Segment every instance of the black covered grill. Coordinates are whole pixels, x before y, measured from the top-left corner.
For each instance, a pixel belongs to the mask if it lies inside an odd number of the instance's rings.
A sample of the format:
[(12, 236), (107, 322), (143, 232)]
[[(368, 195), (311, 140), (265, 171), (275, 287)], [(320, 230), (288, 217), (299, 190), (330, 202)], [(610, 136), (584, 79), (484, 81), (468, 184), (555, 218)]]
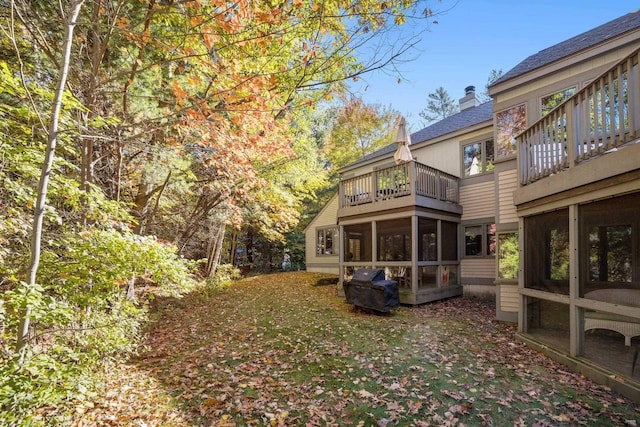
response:
[(359, 269), (354, 274), (352, 280), (345, 282), (344, 287), (347, 302), (356, 306), (380, 312), (388, 312), (399, 305), (399, 293), (397, 281), (391, 280), (385, 280), (385, 274), (383, 269)]

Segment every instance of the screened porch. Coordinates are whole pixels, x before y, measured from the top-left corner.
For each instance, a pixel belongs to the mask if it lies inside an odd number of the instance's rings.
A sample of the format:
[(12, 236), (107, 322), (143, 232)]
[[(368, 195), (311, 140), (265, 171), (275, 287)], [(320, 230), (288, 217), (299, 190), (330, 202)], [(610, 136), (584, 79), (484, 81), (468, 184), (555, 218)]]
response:
[(340, 225), (343, 249), (341, 253), (345, 254), (341, 260), (341, 283), (351, 280), (354, 272), (361, 268), (371, 268), (384, 269), (386, 279), (398, 281), (401, 304), (418, 304), (459, 295), (463, 292), (459, 282), (458, 239), (458, 219), (454, 217), (443, 219), (429, 218), (424, 212), (414, 211), (400, 214), (396, 217), (384, 219), (380, 216), (373, 218), (346, 221)]

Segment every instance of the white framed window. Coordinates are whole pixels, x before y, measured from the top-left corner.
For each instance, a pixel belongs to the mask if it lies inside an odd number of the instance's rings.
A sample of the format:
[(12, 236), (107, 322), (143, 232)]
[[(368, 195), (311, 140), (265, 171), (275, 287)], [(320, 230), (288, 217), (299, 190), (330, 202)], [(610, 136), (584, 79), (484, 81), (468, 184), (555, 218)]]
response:
[(514, 232), (503, 232), (498, 234), (498, 249), (497, 253), (498, 259), (498, 280), (517, 280), (519, 268), (519, 240), (517, 232), (513, 231)]
[(510, 157), (515, 155), (517, 150), (515, 137), (526, 129), (526, 104), (521, 104), (499, 112), (495, 113), (496, 121), (496, 154), (498, 158)]
[(576, 90), (575, 86), (569, 88), (544, 96), (540, 98), (540, 116), (543, 117), (556, 107), (575, 94)]
[(464, 225), (464, 257), (479, 257), (494, 256), (496, 252), (496, 241), (495, 224), (485, 224)]
[(316, 232), (316, 255), (320, 256), (337, 255), (338, 253), (338, 228), (334, 226), (330, 227), (318, 228)]
[(493, 139), (483, 140), (472, 143), (463, 145), (463, 173), (464, 177), (469, 177), (486, 173), (493, 171), (494, 167), (494, 143)]

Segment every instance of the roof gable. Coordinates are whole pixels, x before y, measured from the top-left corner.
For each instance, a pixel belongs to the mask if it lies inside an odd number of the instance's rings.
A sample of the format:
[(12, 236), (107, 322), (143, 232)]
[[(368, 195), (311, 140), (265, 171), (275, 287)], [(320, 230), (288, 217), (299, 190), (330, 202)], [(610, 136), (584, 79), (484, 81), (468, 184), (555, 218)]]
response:
[(336, 191), (328, 200), (322, 207), (314, 216), (303, 230), (305, 233), (313, 226), (314, 226), (318, 219), (322, 217), (331, 204), (335, 202), (335, 199), (339, 198), (338, 197), (338, 191)]
[(498, 79), (491, 86), (501, 83), (552, 63), (581, 51), (592, 47), (630, 31), (635, 30), (640, 28), (640, 10), (637, 10), (621, 17), (590, 30), (557, 44), (528, 57)]

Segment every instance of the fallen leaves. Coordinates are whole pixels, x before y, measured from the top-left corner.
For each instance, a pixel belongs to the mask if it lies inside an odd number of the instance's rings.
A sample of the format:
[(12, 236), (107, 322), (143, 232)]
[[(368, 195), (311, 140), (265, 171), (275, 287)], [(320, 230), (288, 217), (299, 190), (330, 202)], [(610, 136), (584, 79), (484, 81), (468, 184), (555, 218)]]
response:
[(248, 279), (212, 296), (191, 295), (182, 300), (166, 299), (158, 302), (157, 320), (148, 331), (145, 349), (135, 364), (112, 373), (110, 386), (113, 391), (79, 416), (78, 426), (95, 419), (104, 425), (183, 425), (230, 426), (234, 425), (307, 426), (331, 426), (534, 425), (538, 426), (599, 424), (634, 426), (640, 413), (629, 401), (565, 368), (514, 340), (515, 326), (494, 321), (495, 307), (479, 301), (461, 298), (410, 308), (402, 307), (390, 316), (375, 316), (355, 310), (335, 295), (334, 286), (313, 286), (321, 276), (307, 273), (289, 273)]

